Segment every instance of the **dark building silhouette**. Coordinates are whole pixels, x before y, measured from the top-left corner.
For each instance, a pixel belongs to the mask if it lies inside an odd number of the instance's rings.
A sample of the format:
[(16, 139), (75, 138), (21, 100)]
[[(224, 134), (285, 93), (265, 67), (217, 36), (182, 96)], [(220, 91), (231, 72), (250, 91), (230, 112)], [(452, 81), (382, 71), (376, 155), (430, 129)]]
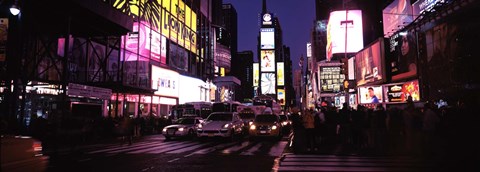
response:
[(252, 98), (254, 94), (253, 90), (253, 56), (254, 56), (252, 51), (242, 51), (237, 53), (236, 57), (239, 59), (238, 62), (234, 63), (236, 67), (238, 70), (236, 77), (241, 81), (240, 94), (237, 95), (237, 100), (239, 101), (243, 101), (246, 99), (250, 99)]

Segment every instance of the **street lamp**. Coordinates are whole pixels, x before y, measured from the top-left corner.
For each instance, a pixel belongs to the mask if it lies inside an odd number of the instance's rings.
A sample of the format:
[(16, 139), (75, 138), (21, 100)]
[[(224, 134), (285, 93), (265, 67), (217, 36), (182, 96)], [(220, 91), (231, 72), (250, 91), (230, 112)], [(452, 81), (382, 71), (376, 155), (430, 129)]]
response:
[(15, 16), (16, 16), (20, 13), (20, 9), (17, 5), (15, 1), (15, 4), (12, 5), (9, 10), (10, 10), (11, 14)]

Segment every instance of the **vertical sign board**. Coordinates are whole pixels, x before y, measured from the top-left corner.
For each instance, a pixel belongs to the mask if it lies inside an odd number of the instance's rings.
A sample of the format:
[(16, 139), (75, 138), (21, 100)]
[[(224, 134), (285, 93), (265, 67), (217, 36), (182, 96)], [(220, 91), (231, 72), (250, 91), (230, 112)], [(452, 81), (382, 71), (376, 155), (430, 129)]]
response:
[(277, 65), (277, 85), (279, 86), (283, 86), (284, 84), (284, 63), (282, 62), (278, 62)]
[(259, 63), (253, 63), (253, 86), (255, 87), (259, 86), (259, 76), (260, 78), (259, 71)]
[(8, 18), (0, 18), (0, 62), (5, 61), (6, 59), (6, 47), (8, 31)]

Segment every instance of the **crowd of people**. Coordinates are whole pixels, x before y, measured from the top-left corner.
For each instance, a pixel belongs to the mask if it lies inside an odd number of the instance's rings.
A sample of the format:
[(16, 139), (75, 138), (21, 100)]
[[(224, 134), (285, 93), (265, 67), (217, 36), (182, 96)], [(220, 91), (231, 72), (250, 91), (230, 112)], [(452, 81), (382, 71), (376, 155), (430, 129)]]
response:
[[(408, 101), (406, 105), (389, 107), (386, 110), (382, 104), (378, 104), (373, 108), (368, 108), (361, 105), (354, 109), (344, 104), (342, 109), (326, 106), (316, 110), (312, 109), (307, 109), (302, 112), (295, 108), (291, 112), (291, 117), (293, 125), (292, 150), (296, 153), (357, 154), (392, 155), (409, 155), (430, 156), (451, 155), (459, 152), (456, 151), (470, 148), (476, 151), (470, 138), (472, 133), (468, 134), (467, 131), (475, 131), (476, 124), (471, 121), (478, 121), (478, 117), (472, 109), (466, 107), (461, 103), (448, 107), (439, 108), (432, 103), (427, 102), (422, 105), (415, 105), (412, 101)], [(473, 145), (469, 147), (462, 144)], [(468, 152), (473, 150), (463, 150)]]

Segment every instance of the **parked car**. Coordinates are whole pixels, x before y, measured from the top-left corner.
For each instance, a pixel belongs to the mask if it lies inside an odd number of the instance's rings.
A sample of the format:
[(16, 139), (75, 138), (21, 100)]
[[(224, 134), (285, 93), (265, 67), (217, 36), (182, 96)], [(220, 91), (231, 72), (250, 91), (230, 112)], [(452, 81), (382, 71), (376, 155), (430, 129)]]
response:
[(259, 114), (261, 115), (256, 115), (255, 119), (252, 125), (250, 125), (249, 132), (249, 134), (251, 138), (256, 137), (266, 137), (264, 136), (272, 137), (276, 137), (281, 138), (282, 134), (282, 126), (280, 121), (280, 117), (278, 115), (270, 114)]
[(185, 117), (177, 120), (176, 123), (167, 126), (163, 128), (162, 133), (165, 137), (167, 140), (173, 137), (193, 137), (197, 134), (195, 134), (197, 125), (201, 123), (203, 119), (199, 117)]
[(36, 139), (29, 136), (19, 136), (1, 135), (1, 171), (45, 171), (47, 167), (48, 161), (48, 157), (42, 154), (42, 143)]
[(205, 121), (197, 126), (197, 137), (220, 137), (229, 138), (233, 139), (235, 135), (241, 135), (242, 133), (243, 122), (242, 121), (236, 112), (214, 112), (209, 115)]

